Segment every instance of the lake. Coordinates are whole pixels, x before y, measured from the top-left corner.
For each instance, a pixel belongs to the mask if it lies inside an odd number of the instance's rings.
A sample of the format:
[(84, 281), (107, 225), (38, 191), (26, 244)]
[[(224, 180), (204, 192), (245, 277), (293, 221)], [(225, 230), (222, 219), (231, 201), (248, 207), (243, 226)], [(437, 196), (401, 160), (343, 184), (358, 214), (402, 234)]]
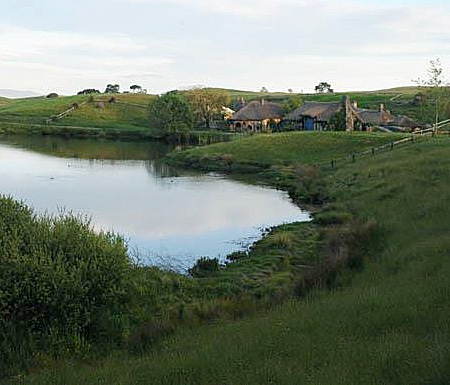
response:
[(190, 266), (201, 256), (217, 257), (224, 261), (227, 254), (243, 249), (261, 237), (262, 229), (288, 222), (309, 220), (309, 214), (295, 206), (285, 192), (262, 186), (251, 185), (235, 181), (221, 175), (184, 172), (169, 167), (160, 161), (173, 147), (162, 143), (146, 142), (127, 142), (81, 139), (67, 139), (48, 137), (0, 137), (0, 194), (9, 195), (30, 205), (39, 213), (57, 214), (61, 210), (88, 217), (96, 229), (115, 232), (125, 236), (131, 254), (140, 258), (143, 263), (160, 265), (180, 269)]

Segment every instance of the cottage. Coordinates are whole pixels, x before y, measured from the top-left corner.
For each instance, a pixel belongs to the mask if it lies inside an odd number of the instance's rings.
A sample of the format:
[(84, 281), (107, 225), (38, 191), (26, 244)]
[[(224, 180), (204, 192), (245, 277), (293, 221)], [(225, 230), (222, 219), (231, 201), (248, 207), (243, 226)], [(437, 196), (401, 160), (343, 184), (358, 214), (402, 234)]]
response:
[(284, 111), (282, 106), (276, 103), (261, 100), (259, 101), (253, 101), (247, 104), (232, 116), (229, 120), (231, 124), (231, 130), (236, 131), (265, 132), (272, 131), (273, 127), (279, 125), (282, 119)]
[(349, 96), (344, 96), (340, 102), (306, 102), (300, 107), (286, 116), (284, 119), (284, 123), (294, 129), (307, 130), (334, 130), (338, 129), (350, 131), (357, 130), (366, 130), (372, 127), (389, 127), (394, 126), (402, 128), (413, 128), (417, 127), (417, 123), (405, 116), (396, 116), (386, 109), (382, 103), (377, 110), (362, 109), (358, 107), (357, 102), (351, 103)]
[(284, 120), (292, 124), (293, 128), (310, 131), (315, 130), (325, 130), (330, 128), (332, 119), (339, 114), (343, 110), (343, 106), (341, 102), (314, 102), (307, 101), (303, 105), (292, 112), (285, 117)]

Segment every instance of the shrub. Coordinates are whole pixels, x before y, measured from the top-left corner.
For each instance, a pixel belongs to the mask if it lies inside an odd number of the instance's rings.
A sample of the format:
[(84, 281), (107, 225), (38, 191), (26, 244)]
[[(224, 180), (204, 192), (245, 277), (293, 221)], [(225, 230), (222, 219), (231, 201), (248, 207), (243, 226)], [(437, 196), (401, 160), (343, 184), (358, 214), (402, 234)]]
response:
[(198, 259), (193, 267), (188, 270), (189, 274), (193, 277), (204, 277), (216, 272), (219, 271), (220, 266), (219, 261), (217, 258), (210, 259), (205, 257), (201, 257), (203, 258)]
[(110, 233), (95, 233), (88, 221), (69, 214), (62, 214), (57, 217), (38, 217), (26, 206), (9, 198), (0, 196), (0, 281), (0, 356), (0, 373), (6, 369), (1, 366), (13, 362), (25, 362), (36, 350), (71, 351), (82, 341), (84, 345), (100, 342), (114, 343), (120, 340), (126, 324), (127, 304), (130, 293), (128, 281), (130, 264), (122, 238)]

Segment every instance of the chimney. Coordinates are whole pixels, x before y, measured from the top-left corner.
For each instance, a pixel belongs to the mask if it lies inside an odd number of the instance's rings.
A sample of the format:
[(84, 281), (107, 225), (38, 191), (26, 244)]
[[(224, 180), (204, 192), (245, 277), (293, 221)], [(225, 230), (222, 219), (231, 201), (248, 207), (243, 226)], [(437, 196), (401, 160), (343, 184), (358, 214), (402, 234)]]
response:
[(264, 105), (265, 104), (265, 100), (263, 99), (261, 99), (261, 105)]
[(355, 100), (353, 103), (353, 108), (356, 109), (358, 108), (358, 104)]
[(353, 114), (351, 108), (351, 104), (350, 97), (347, 95), (343, 95), (341, 103), (342, 103), (345, 114), (345, 121), (346, 131), (353, 131), (354, 129), (354, 123)]
[(385, 110), (385, 106), (382, 102), (379, 106), (379, 112), (384, 112)]

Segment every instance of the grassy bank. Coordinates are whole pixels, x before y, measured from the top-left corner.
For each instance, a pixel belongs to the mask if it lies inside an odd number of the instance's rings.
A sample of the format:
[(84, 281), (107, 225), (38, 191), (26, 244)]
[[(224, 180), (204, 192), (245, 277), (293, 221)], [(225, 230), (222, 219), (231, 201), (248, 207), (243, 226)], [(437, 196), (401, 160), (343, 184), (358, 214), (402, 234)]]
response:
[(226, 144), (217, 144), (199, 149), (195, 149), (174, 153), (170, 160), (172, 163), (197, 168), (219, 171), (235, 171), (255, 168), (262, 170), (275, 166), (289, 166), (297, 163), (312, 165), (339, 158), (388, 143), (405, 137), (401, 134), (393, 134), (354, 132), (356, 133), (340, 132), (288, 132), (269, 135), (259, 135), (244, 138), (238, 142)]
[[(169, 280), (162, 280), (176, 293), (183, 286), (184, 299), (197, 297), (200, 292), (209, 293), (211, 301), (191, 307), (191, 311), (205, 319), (212, 318), (221, 312), (226, 313), (229, 299), (217, 300), (224, 292), (236, 294), (250, 292), (256, 298), (267, 298), (266, 304), (278, 302), (275, 293), (285, 298), (290, 292), (293, 298), (269, 311), (265, 310), (241, 321), (223, 321), (207, 326), (190, 323), (162, 341), (152, 344), (152, 352), (143, 354), (140, 358), (121, 353), (94, 364), (81, 364), (73, 361), (47, 362), (48, 368), (22, 378), (17, 378), (5, 383), (45, 384), (148, 384), (274, 383), (287, 384), (444, 384), (450, 382), (450, 332), (448, 292), (450, 285), (450, 245), (448, 236), (450, 199), (450, 140), (446, 138), (426, 139), (388, 151), (338, 164), (335, 168), (314, 169), (311, 164), (352, 151), (365, 149), (384, 141), (379, 135), (344, 135), (341, 142), (331, 134), (323, 134), (291, 133), (271, 136), (256, 136), (241, 141), (182, 152), (175, 155), (172, 161), (212, 169), (228, 167), (226, 154), (232, 155), (233, 170), (249, 170), (248, 166), (267, 182), (288, 186), (293, 196), (298, 197), (312, 186), (322, 186), (325, 206), (312, 225), (287, 225), (272, 232), (267, 239), (259, 242), (250, 256), (236, 255), (237, 263), (200, 279), (200, 286), (175, 285)], [(260, 152), (267, 152), (268, 162), (251, 149), (261, 142)], [(317, 290), (304, 291), (308, 282), (318, 286)], [(334, 261), (339, 269), (323, 272)], [(353, 270), (341, 270), (342, 260)], [(378, 224), (374, 235), (370, 231), (371, 224)], [(233, 310), (227, 318), (237, 318)], [(174, 310), (180, 311), (178, 298)], [(311, 267), (319, 274), (310, 275)]]

